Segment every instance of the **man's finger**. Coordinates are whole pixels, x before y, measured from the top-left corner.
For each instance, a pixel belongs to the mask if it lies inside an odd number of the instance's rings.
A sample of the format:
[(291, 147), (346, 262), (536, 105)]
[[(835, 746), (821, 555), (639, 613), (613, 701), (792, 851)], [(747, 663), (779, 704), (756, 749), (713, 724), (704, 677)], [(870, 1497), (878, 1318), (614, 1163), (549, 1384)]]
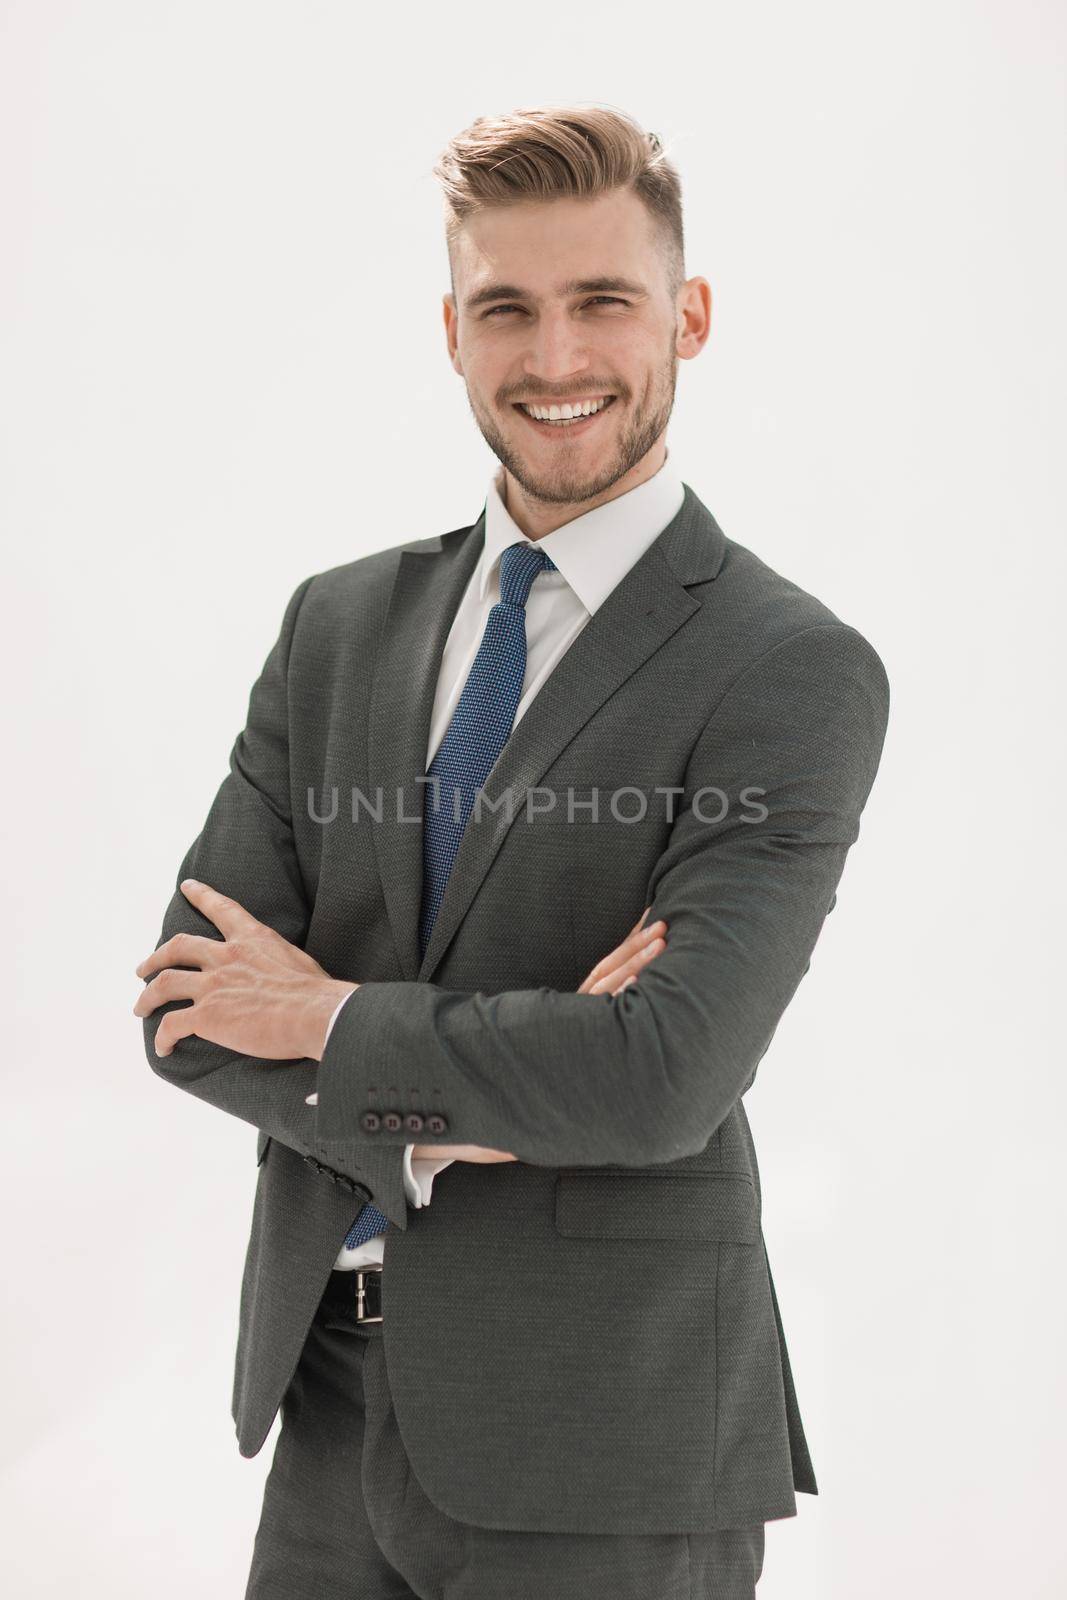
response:
[(662, 931), (666, 925), (661, 922), (651, 926), (638, 940), (630, 940), (603, 963), (605, 970), (599, 973), (595, 970), (588, 981), (588, 992), (593, 993), (614, 987), (622, 976), (636, 970), (665, 947), (665, 941)]
[(138, 976), (145, 977), (164, 968), (173, 966), (208, 967), (217, 960), (223, 941), (206, 936), (182, 932), (174, 935), (141, 961), (135, 970)]
[(178, 885), (189, 901), (220, 929), (227, 939), (243, 934), (261, 926), (256, 918), (237, 902), (209, 886), (188, 877)]
[(609, 977), (621, 967), (627, 958), (656, 938), (661, 937), (666, 930), (666, 923), (660, 918), (656, 923), (650, 924), (648, 928), (630, 934), (622, 944), (596, 964), (577, 992), (582, 993), (590, 992), (597, 982)]
[(169, 1013), (163, 1018), (155, 1035), (154, 1047), (156, 1055), (161, 1057), (169, 1056), (175, 1044), (182, 1038), (196, 1034), (197, 1015), (194, 1007), (186, 1007), (179, 1011)]
[(609, 974), (599, 979), (591, 985), (589, 993), (598, 993), (610, 984), (615, 984), (622, 975), (634, 974), (666, 948), (665, 941), (658, 936), (651, 940), (626, 961), (622, 963)]
[(176, 1000), (190, 999), (195, 1001), (203, 991), (207, 980), (204, 973), (198, 970), (167, 968), (144, 987), (133, 1008), (134, 1014), (143, 1017), (147, 1016), (158, 1007)]

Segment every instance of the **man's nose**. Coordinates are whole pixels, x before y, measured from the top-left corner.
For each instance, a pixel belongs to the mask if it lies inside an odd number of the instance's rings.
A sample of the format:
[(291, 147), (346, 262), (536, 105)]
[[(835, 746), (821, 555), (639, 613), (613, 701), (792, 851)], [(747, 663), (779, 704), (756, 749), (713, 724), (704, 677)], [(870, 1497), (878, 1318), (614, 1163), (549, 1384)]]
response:
[(541, 378), (556, 385), (565, 380), (579, 376), (589, 368), (590, 354), (586, 335), (566, 313), (542, 312), (531, 332), (529, 346), (524, 357), (524, 372), (528, 378)]

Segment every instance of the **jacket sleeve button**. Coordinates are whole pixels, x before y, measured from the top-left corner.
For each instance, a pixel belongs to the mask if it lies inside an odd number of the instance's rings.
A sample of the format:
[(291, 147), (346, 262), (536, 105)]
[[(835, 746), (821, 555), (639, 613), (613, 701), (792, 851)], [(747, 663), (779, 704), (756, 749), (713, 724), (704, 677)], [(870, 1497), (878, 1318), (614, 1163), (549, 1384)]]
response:
[(418, 1133), (422, 1131), (424, 1126), (424, 1119), (419, 1113), (411, 1112), (405, 1118), (404, 1125), (407, 1130), (414, 1133)]
[(361, 1118), (361, 1127), (368, 1132), (377, 1132), (381, 1123), (381, 1119), (378, 1114), (372, 1111), (367, 1111)]
[(430, 1132), (434, 1134), (441, 1134), (447, 1131), (448, 1127), (446, 1119), (442, 1116), (438, 1114), (431, 1114), (427, 1120), (427, 1126)]
[(384, 1128), (388, 1131), (394, 1133), (400, 1130), (403, 1126), (403, 1120), (399, 1113), (395, 1111), (388, 1111), (384, 1116), (382, 1120)]

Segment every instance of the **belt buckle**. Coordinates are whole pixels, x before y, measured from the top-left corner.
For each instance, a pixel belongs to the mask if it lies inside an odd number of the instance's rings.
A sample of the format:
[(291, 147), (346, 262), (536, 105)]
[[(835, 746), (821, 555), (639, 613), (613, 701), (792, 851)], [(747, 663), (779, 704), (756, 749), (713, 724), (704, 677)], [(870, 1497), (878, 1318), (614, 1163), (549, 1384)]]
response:
[(382, 1315), (375, 1316), (365, 1315), (364, 1310), (366, 1295), (365, 1279), (369, 1273), (373, 1273), (379, 1278), (379, 1295), (382, 1267), (370, 1267), (356, 1270), (356, 1323), (380, 1323), (384, 1320)]

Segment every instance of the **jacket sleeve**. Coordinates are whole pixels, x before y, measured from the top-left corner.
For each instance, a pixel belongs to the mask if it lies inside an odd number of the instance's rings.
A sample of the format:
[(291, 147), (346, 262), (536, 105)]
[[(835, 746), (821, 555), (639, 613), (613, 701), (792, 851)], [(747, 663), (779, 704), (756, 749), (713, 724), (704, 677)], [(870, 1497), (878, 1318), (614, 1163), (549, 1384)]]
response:
[(692, 752), (675, 820), (641, 903), (651, 905), (647, 921), (667, 920), (666, 949), (621, 994), (592, 996), (540, 988), (491, 993), (448, 990), (429, 983), (363, 982), (340, 1011), (319, 1067), (316, 1136), (323, 1148), (343, 1151), (356, 1139), (402, 1144), (405, 1132), (363, 1129), (364, 1114), (415, 1103), (439, 1110), (446, 1127), (419, 1137), (503, 1148), (536, 1165), (650, 1165), (700, 1152), (748, 1084), (809, 964), (877, 771), (888, 719), (889, 684), (881, 659), (861, 634), (844, 623), (808, 627), (766, 651), (725, 689)]
[[(310, 907), (296, 853), (292, 823), (289, 759), (288, 659), (299, 611), (312, 577), (300, 583), (288, 602), (280, 633), (251, 692), (246, 723), (231, 751), (228, 773), (215, 796), (203, 828), (182, 861), (175, 884), (192, 876), (229, 896), (292, 943), (303, 949), (310, 921)], [(146, 1056), (153, 1070), (163, 1079), (252, 1124), (304, 1156), (322, 1157), (314, 1138), (315, 1113), (304, 1101), (314, 1086), (318, 1064), (312, 1058), (283, 1062), (250, 1057), (193, 1036), (182, 1038), (166, 1058), (156, 1055), (153, 1042), (162, 1018), (170, 1010), (190, 1003), (182, 999), (159, 1006), (143, 1022)], [(352, 1143), (331, 1166), (362, 1185), (384, 1214), (405, 1228), (407, 1211), (402, 1149), (368, 1148), (368, 1164), (360, 1165), (358, 1147)], [(180, 931), (222, 939), (219, 929), (191, 905), (176, 885), (155, 948)]]
[[(415, 1143), (405, 1143), (403, 1151), (403, 1173), (406, 1196), (410, 1205), (417, 1209), (430, 1205), (434, 1177), (447, 1166), (453, 1164), (452, 1159), (436, 1160), (421, 1159), (414, 1161), (412, 1155)], [(324, 1042), (327, 1042), (339, 1011), (349, 997), (345, 995), (341, 1000), (328, 1021)], [(304, 1098), (308, 1105), (317, 1105), (317, 1092), (313, 1092)]]

